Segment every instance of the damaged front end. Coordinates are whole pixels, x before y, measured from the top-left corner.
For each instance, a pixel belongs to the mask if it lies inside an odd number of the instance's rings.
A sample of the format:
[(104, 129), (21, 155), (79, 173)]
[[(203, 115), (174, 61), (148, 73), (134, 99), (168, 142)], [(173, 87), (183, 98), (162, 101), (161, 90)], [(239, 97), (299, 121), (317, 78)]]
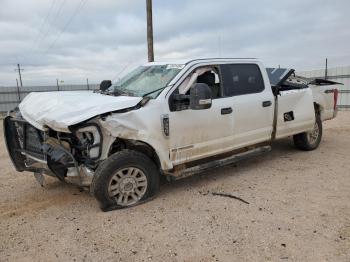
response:
[(98, 125), (94, 123), (87, 123), (77, 126), (71, 127), (71, 133), (58, 132), (51, 129), (40, 130), (33, 126), (23, 119), (18, 111), (14, 111), (3, 120), (6, 145), (11, 159), (17, 171), (21, 172), (26, 171), (33, 172), (39, 183), (43, 185), (44, 174), (57, 178), (62, 181), (72, 183), (82, 187), (89, 187), (92, 181), (94, 175), (94, 171), (98, 165), (102, 150), (102, 134)]

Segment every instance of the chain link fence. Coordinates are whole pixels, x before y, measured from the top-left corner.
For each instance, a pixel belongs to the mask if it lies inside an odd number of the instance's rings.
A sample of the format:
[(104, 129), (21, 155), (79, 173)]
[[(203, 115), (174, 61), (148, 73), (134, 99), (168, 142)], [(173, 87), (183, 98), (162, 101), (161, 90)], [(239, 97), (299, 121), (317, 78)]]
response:
[(99, 89), (99, 84), (86, 84), (84, 85), (64, 85), (42, 86), (27, 86), (19, 87), (15, 86), (5, 87), (0, 87), (0, 112), (6, 112), (15, 108), (25, 97), (25, 96), (31, 92), (37, 92), (60, 91), (68, 91), (91, 90), (95, 90)]
[(307, 71), (301, 72), (297, 72), (297, 74), (303, 76), (313, 78), (326, 78), (329, 80), (341, 83), (344, 85), (337, 85), (334, 87), (338, 88), (339, 92), (338, 103), (337, 105), (338, 109), (343, 110), (350, 110), (350, 66), (345, 66), (343, 67), (339, 67), (331, 68), (327, 70), (327, 77), (324, 69)]

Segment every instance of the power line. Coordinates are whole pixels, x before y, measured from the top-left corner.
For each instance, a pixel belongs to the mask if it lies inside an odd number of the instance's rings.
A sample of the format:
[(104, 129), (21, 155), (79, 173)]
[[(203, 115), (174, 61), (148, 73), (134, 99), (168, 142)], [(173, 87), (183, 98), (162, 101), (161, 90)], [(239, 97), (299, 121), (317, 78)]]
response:
[(73, 20), (78, 13), (84, 6), (86, 4), (87, 0), (81, 0), (77, 6), (69, 20), (67, 22), (62, 29), (55, 39), (45, 52), (46, 55), (49, 51), (55, 44), (60, 37), (65, 31)]
[(65, 4), (67, 0), (63, 0), (61, 3), (57, 12), (50, 24), (50, 25), (46, 31), (43, 35), (41, 39), (41, 41), (45, 39), (49, 34), (52, 31), (50, 30), (54, 27), (51, 25), (55, 24), (56, 21), (60, 15), (64, 5), (65, 5)]
[[(51, 30), (52, 26), (56, 21), (60, 14), (66, 1), (67, 0), (63, 0), (59, 6), (57, 11), (50, 23), (48, 23), (49, 21), (48, 19), (51, 14), (51, 13), (53, 10), (54, 5), (57, 1), (58, 0), (53, 0), (52, 5), (51, 3), (50, 9), (42, 24), (43, 25), (45, 24), (45, 20), (48, 24), (47, 30), (45, 30), (45, 32), (40, 31), (44, 29), (45, 28), (41, 28), (41, 30), (39, 30), (39, 34), (38, 34), (37, 38), (32, 46), (27, 53), (30, 55), (30, 54), (33, 50), (35, 54), (36, 53), (40, 53), (38, 51), (34, 51), (34, 50), (35, 48), (40, 46), (40, 42), (44, 42), (43, 41), (48, 35)], [(28, 56), (26, 54), (23, 56), (24, 60), (27, 60)]]
[(112, 81), (115, 81), (116, 78), (120, 76), (119, 75), (123, 73), (129, 66), (131, 63), (130, 61), (129, 63), (124, 66), (112, 79)]
[(48, 11), (46, 16), (43, 20), (40, 27), (39, 26), (38, 34), (34, 42), (34, 45), (36, 45), (36, 44), (43, 32), (42, 32), (45, 27), (45, 24), (47, 24), (49, 18), (53, 9), (53, 8), (55, 5), (57, 1), (58, 0), (53, 0), (50, 6), (49, 11)]
[(0, 63), (0, 66), (13, 66), (17, 64), (14, 62), (12, 63)]

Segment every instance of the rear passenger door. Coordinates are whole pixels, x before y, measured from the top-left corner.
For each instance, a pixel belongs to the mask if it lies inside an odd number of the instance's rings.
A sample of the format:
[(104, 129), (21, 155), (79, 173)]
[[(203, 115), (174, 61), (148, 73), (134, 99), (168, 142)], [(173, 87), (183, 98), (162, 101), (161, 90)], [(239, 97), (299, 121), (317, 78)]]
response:
[(224, 97), (232, 97), (232, 104), (234, 124), (233, 131), (234, 147), (237, 148), (250, 145), (269, 140), (271, 138), (273, 118), (274, 98), (270, 86), (265, 86), (265, 82), (259, 66), (256, 64), (226, 64), (221, 65), (221, 69)]

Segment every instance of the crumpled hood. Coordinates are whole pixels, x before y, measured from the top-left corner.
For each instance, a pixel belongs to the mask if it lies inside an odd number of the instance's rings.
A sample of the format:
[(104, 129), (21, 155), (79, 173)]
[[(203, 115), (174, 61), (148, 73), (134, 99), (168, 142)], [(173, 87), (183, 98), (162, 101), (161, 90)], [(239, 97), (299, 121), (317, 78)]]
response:
[(69, 132), (68, 126), (74, 125), (98, 115), (101, 114), (132, 107), (138, 104), (143, 99), (139, 97), (113, 96), (105, 95), (88, 91), (61, 91), (57, 92), (37, 92), (31, 93), (18, 105), (23, 118), (32, 125), (42, 130), (47, 126), (57, 131)]

